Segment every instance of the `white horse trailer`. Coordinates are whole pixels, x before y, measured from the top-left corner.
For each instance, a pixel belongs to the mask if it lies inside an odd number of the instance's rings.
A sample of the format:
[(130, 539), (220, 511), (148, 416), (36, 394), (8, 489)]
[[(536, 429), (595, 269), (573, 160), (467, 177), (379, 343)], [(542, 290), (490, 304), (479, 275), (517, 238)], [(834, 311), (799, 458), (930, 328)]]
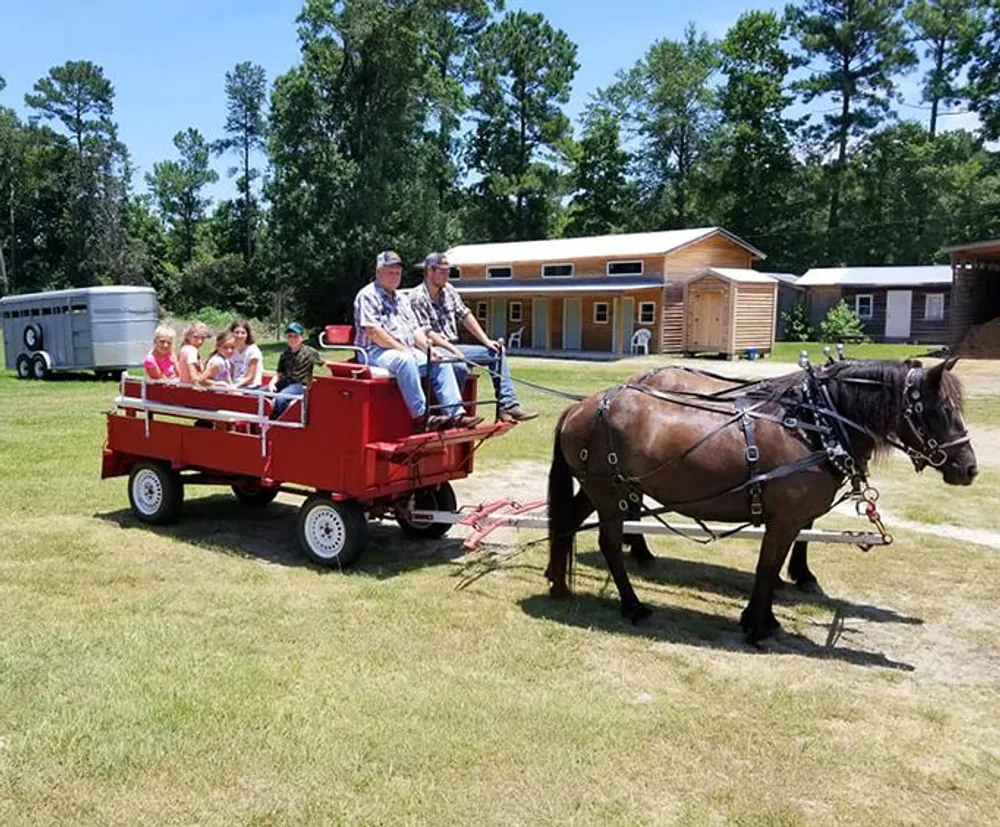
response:
[(158, 320), (156, 293), (151, 287), (105, 286), (6, 296), (0, 300), (6, 368), (17, 372), (20, 378), (44, 379), (54, 372), (92, 370), (100, 376), (118, 376), (127, 368), (141, 365), (149, 349)]

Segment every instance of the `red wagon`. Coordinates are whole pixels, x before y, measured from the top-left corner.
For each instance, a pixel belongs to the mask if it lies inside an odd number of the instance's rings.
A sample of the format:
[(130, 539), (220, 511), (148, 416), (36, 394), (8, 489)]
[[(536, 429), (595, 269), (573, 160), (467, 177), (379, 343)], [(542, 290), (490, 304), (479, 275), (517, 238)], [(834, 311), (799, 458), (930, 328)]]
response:
[[(467, 477), (473, 470), (475, 449), (484, 441), (514, 428), (513, 423), (485, 423), (474, 428), (412, 434), (410, 416), (394, 380), (363, 364), (345, 362), (332, 367), (330, 376), (317, 376), (303, 399), (294, 401), (276, 421), (268, 419), (275, 394), (265, 391), (210, 390), (125, 377), (107, 421), (107, 439), (103, 455), (102, 478), (127, 475), (130, 504), (139, 521), (156, 524), (171, 522), (179, 516), (185, 484), (230, 486), (239, 502), (252, 507), (266, 506), (281, 491), (305, 496), (298, 518), (298, 535), (303, 551), (318, 565), (346, 567), (356, 561), (366, 546), (368, 518), (394, 517), (407, 534), (424, 537), (443, 537), (455, 520), (431, 523), (414, 512), (457, 513), (457, 502), (450, 481)], [(476, 377), (471, 373), (463, 393), (469, 402), (476, 400)], [(344, 339), (343, 331), (328, 327), (327, 338)]]

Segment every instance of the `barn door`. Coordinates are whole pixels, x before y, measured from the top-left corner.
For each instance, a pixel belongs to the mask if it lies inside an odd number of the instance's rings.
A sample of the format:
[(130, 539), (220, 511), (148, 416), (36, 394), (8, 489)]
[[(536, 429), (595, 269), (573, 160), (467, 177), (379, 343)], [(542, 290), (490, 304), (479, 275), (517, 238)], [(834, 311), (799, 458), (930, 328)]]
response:
[(724, 306), (724, 293), (717, 291), (695, 291), (692, 296), (692, 308), (693, 318), (691, 328), (692, 340), (687, 349), (694, 350), (716, 350), (725, 349), (725, 328), (723, 316)]
[(532, 348), (542, 350), (548, 349), (548, 317), (549, 311), (547, 298), (536, 298), (532, 300)]
[(578, 298), (565, 298), (564, 303), (563, 328), (563, 350), (580, 350), (582, 345), (582, 300)]
[(490, 332), (493, 339), (505, 338), (507, 331), (507, 303), (505, 299), (495, 298), (491, 300), (492, 310), (491, 330)]

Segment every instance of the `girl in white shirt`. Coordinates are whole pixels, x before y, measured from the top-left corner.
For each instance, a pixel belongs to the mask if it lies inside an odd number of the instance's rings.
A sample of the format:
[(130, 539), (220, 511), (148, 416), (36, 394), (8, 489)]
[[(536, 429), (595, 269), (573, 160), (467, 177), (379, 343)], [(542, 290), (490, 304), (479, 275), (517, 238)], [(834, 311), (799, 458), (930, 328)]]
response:
[(230, 360), (233, 367), (233, 379), (236, 387), (256, 388), (262, 386), (263, 372), (263, 360), (260, 348), (256, 345), (251, 325), (248, 321), (240, 319), (233, 322), (229, 329), (235, 338), (235, 349)]
[(230, 331), (225, 331), (217, 335), (215, 350), (210, 357), (206, 365), (201, 384), (206, 386), (225, 387), (234, 387), (232, 367), (230, 360), (235, 350), (236, 339)]

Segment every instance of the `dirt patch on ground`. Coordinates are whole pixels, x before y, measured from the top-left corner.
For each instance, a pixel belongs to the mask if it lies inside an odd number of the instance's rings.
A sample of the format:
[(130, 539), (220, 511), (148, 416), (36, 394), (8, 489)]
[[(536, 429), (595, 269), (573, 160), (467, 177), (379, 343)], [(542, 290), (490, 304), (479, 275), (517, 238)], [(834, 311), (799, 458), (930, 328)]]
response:
[(1000, 358), (1000, 318), (995, 318), (983, 324), (972, 327), (956, 350), (957, 355), (975, 358), (989, 358), (993, 359)]

